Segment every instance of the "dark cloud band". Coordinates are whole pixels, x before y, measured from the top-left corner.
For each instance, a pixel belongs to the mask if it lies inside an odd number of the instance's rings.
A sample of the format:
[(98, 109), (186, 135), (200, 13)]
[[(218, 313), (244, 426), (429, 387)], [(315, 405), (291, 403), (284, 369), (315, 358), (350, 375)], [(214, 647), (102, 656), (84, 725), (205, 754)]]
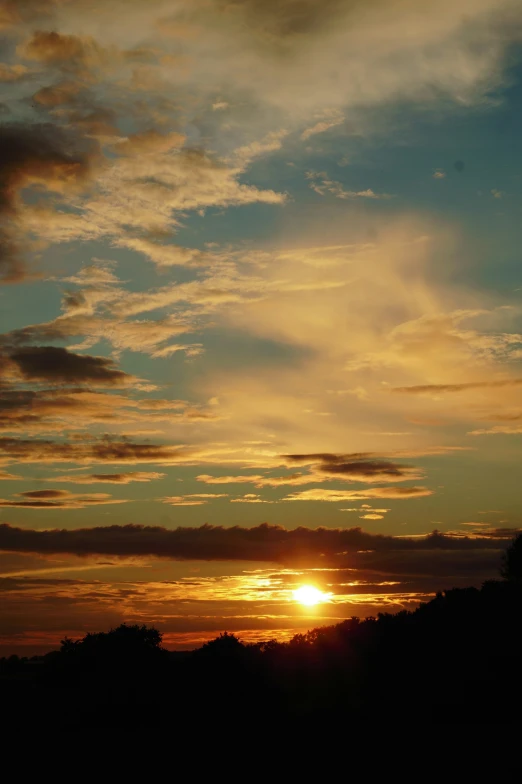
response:
[(185, 528), (167, 529), (162, 527), (133, 525), (98, 527), (73, 530), (34, 530), (17, 528), (6, 524), (0, 526), (0, 550), (39, 553), (65, 553), (77, 555), (145, 555), (182, 560), (235, 560), (283, 563), (300, 562), (322, 563), (336, 561), (340, 563), (362, 551), (383, 555), (424, 553), (438, 554), (441, 550), (466, 553), (471, 551), (498, 550), (504, 548), (515, 531), (494, 531), (478, 538), (443, 535), (437, 531), (423, 538), (406, 538), (371, 534), (358, 527), (347, 529), (307, 528), (301, 527), (291, 530), (279, 526), (265, 524), (252, 528), (203, 525), (198, 528)]

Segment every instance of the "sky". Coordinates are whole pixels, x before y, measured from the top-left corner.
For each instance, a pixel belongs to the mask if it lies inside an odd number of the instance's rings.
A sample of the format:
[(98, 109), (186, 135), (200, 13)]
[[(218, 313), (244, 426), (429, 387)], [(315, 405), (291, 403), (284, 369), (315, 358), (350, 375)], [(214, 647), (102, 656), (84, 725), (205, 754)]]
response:
[[(42, 653), (67, 636), (75, 638), (125, 622), (155, 624), (171, 649), (192, 648), (226, 630), (246, 640), (285, 639), (319, 625), (413, 608), (446, 587), (472, 585), (497, 576), (501, 552), (521, 527), (520, 482), (522, 411), (522, 8), (517, 0), (122, 0), (0, 0), (0, 653)], [(322, 601), (310, 608), (295, 601), (294, 590), (310, 584), (322, 592)]]

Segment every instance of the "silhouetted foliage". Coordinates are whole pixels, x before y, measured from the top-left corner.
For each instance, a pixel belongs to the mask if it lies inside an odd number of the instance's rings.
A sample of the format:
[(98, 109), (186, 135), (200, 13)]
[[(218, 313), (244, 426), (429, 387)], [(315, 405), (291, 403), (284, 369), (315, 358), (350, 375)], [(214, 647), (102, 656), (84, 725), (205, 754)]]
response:
[(161, 649), (162, 635), (156, 628), (145, 626), (122, 624), (106, 633), (88, 633), (83, 639), (74, 641), (66, 637), (61, 643), (61, 652), (66, 655), (83, 655), (108, 657), (128, 658), (145, 654)]
[(502, 566), (500, 572), (502, 577), (509, 581), (522, 584), (522, 534), (519, 534), (507, 549), (502, 559)]
[(429, 723), (482, 723), (518, 721), (518, 707), (522, 701), (522, 683), (511, 675), (518, 672), (522, 661), (522, 586), (519, 569), (521, 536), (509, 546), (502, 566), (503, 581), (487, 581), (481, 588), (451, 589), (437, 594), (434, 599), (415, 610), (364, 619), (354, 617), (334, 625), (313, 629), (282, 644), (274, 640), (245, 645), (236, 635), (225, 632), (193, 652), (169, 652), (162, 647), (162, 634), (154, 627), (124, 624), (107, 632), (91, 633), (79, 640), (63, 639), (60, 650), (30, 659), (11, 656), (0, 660), (0, 681), (4, 711), (22, 716), (44, 702), (48, 712), (55, 706), (55, 726), (82, 727), (90, 723), (135, 726), (165, 725), (180, 727), (219, 710), (219, 723), (230, 727), (260, 721), (273, 726), (276, 720), (286, 725), (297, 719), (313, 719), (322, 723), (324, 716), (338, 723), (374, 721), (376, 716), (390, 716)]
[(222, 633), (215, 639), (205, 643), (200, 650), (203, 654), (221, 658), (226, 658), (239, 654), (245, 647), (238, 637), (225, 631), (226, 632)]

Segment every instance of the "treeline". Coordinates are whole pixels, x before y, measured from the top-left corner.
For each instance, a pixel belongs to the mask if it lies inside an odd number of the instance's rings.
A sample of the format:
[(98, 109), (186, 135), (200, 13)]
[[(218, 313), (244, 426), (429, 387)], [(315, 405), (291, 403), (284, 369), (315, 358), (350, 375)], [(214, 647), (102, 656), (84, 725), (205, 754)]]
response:
[(210, 715), (233, 726), (246, 721), (275, 723), (302, 720), (354, 722), (404, 719), (434, 723), (516, 723), (520, 722), (522, 645), (522, 535), (515, 540), (504, 557), (501, 573), (504, 580), (486, 582), (481, 588), (449, 589), (414, 611), (361, 620), (357, 618), (297, 635), (287, 643), (272, 641), (244, 645), (234, 634), (224, 633), (193, 652), (170, 652), (162, 647), (162, 634), (152, 627), (122, 625), (106, 633), (88, 634), (80, 641), (63, 640), (59, 651), (28, 659), (11, 657), (0, 659), (0, 681), (5, 711), (16, 721), (44, 705), (57, 722), (72, 727), (89, 724), (175, 727)]

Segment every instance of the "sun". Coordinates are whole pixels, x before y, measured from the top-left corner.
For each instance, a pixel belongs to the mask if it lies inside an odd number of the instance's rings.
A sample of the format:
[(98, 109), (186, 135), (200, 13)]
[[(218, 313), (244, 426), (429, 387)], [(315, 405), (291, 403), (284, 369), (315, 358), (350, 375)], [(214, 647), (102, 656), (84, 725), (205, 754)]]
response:
[(312, 606), (326, 600), (325, 595), (319, 590), (313, 586), (305, 585), (293, 591), (294, 599), (300, 603), (307, 606)]

